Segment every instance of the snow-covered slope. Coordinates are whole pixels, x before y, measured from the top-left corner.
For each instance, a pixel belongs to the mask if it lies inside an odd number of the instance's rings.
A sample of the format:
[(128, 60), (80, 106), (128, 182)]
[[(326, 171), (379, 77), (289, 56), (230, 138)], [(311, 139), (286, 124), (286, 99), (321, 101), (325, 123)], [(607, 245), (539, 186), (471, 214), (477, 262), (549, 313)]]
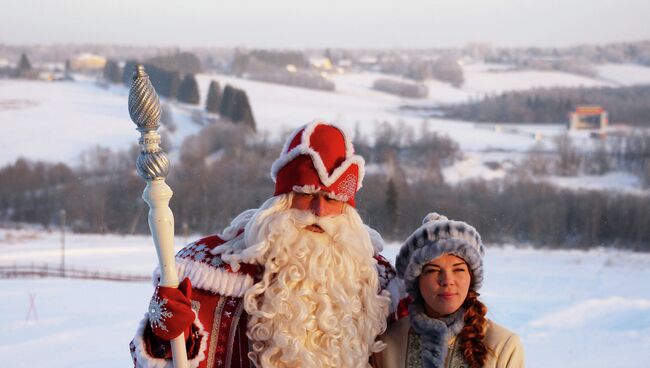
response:
[(586, 77), (562, 72), (552, 71), (522, 70), (517, 71), (513, 70), (486, 70), (479, 64), (477, 67), (467, 66), (465, 72), (465, 81), (463, 89), (480, 97), (486, 94), (498, 94), (506, 91), (523, 90), (535, 88), (566, 87), (587, 87), (614, 86), (615, 84), (608, 82)]
[(54, 82), (32, 81), (0, 80), (0, 130), (4, 133), (0, 134), (0, 165), (11, 162), (20, 156), (38, 160), (73, 162), (82, 151), (97, 145), (124, 148), (136, 142), (139, 135), (129, 117), (127, 107), (128, 91), (124, 90), (117, 92), (106, 90), (87, 82)]
[(616, 84), (628, 86), (638, 84), (646, 84), (650, 83), (650, 67), (634, 64), (605, 64), (597, 66), (598, 76), (604, 80), (610, 81)]

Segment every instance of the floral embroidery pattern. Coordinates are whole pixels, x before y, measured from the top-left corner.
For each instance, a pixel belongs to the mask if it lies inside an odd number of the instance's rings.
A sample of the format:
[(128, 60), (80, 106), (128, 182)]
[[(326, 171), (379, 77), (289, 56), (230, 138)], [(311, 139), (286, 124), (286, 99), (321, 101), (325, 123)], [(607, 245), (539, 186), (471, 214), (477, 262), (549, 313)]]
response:
[(449, 348), (450, 356), (448, 367), (453, 368), (469, 368), (469, 365), (465, 361), (464, 357), (461, 351), (460, 347), (457, 343), (457, 339), (455, 339), (453, 343)]
[(338, 194), (343, 194), (349, 197), (354, 197), (355, 191), (356, 191), (357, 181), (356, 176), (352, 174), (348, 174), (344, 179), (343, 181), (339, 183), (337, 190)]
[(408, 340), (407, 345), (406, 364), (406, 368), (421, 368), (423, 363), (421, 355), (421, 351), (422, 347), (419, 335), (409, 328)]
[(221, 255), (215, 255), (211, 254), (211, 248), (204, 243), (205, 239), (201, 239), (201, 240), (190, 243), (177, 254), (177, 258), (184, 259), (191, 261), (208, 264), (216, 268), (225, 268), (225, 264), (221, 258)]
[(152, 327), (157, 328), (163, 331), (168, 331), (165, 323), (166, 319), (172, 317), (173, 313), (167, 310), (165, 306), (169, 301), (165, 298), (161, 298), (156, 294), (152, 299), (149, 306), (149, 319)]

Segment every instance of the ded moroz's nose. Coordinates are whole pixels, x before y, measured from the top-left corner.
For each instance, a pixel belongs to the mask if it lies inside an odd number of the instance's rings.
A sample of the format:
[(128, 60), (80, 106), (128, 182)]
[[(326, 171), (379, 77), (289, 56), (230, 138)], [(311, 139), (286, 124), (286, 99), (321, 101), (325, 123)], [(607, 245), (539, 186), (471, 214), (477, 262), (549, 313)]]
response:
[(317, 195), (313, 197), (311, 205), (311, 209), (313, 214), (320, 217), (324, 214), (324, 208), (326, 200), (324, 196)]

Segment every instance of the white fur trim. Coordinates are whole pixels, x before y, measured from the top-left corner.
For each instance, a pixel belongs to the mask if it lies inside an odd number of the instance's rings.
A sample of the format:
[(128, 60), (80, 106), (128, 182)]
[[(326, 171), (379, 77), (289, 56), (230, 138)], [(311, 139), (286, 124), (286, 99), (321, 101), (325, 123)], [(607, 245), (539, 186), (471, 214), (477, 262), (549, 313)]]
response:
[[(351, 141), (346, 131), (336, 125), (316, 120), (305, 126), (296, 129), (285, 143), (280, 156), (273, 164), (271, 170), (271, 176), (274, 182), (276, 181), (277, 173), (287, 164), (300, 155), (309, 155), (318, 174), (321, 181), (325, 186), (329, 186), (336, 182), (340, 177), (351, 165), (356, 164), (358, 169), (357, 192), (362, 186), (362, 182), (365, 175), (365, 160), (360, 156), (354, 154), (354, 149)], [(343, 163), (337, 167), (330, 176), (319, 154), (309, 146), (310, 137), (318, 125), (329, 125), (341, 131), (346, 146), (345, 159)], [(289, 146), (301, 129), (304, 129), (301, 136), (300, 143), (295, 147), (289, 151)]]
[(347, 202), (349, 199), (349, 195), (330, 193), (332, 192), (326, 192), (325, 196), (326, 195), (329, 198), (342, 202)]
[[(254, 284), (253, 278), (248, 275), (233, 272), (229, 272), (223, 269), (214, 267), (207, 264), (182, 258), (176, 258), (176, 263), (178, 278), (182, 281), (185, 277), (189, 278), (193, 288), (196, 288), (220, 294), (220, 295), (234, 297), (243, 297), (244, 293)], [(160, 271), (158, 267), (154, 270), (153, 283), (154, 287), (158, 286), (160, 279)]]
[(379, 254), (384, 248), (384, 241), (379, 232), (372, 228), (367, 225), (363, 224), (366, 229), (370, 238), (371, 243), (373, 247), (375, 255)]
[(154, 270), (152, 274), (152, 283), (154, 287), (154, 288), (158, 286), (160, 282), (161, 278), (161, 275), (159, 266), (157, 266)]
[(310, 194), (315, 194), (320, 192), (321, 190), (320, 188), (314, 185), (306, 185), (300, 186), (296, 185), (292, 187), (292, 190), (297, 193)]
[(239, 273), (229, 272), (223, 269), (213, 267), (204, 263), (183, 259), (177, 258), (177, 271), (181, 280), (188, 276), (193, 287), (220, 294), (224, 296), (238, 297), (242, 297), (246, 291), (255, 283), (251, 276)]
[[(145, 328), (149, 321), (148, 313), (145, 313), (144, 317), (140, 322), (133, 341), (135, 348), (134, 354), (137, 363), (136, 368), (173, 368), (173, 362), (171, 359), (157, 358), (148, 354), (145, 346), (143, 337)], [(198, 328), (201, 341), (198, 354), (195, 358), (188, 361), (190, 368), (197, 368), (202, 361), (206, 359), (207, 338), (208, 334), (204, 327), (195, 314), (195, 318), (194, 323)]]
[[(237, 297), (242, 297), (248, 288), (254, 284), (252, 276), (226, 271), (200, 262), (190, 261), (186, 259), (176, 258), (177, 273), (180, 280), (182, 280), (186, 277), (189, 278), (193, 288), (197, 288), (226, 296)], [(160, 271), (158, 267), (154, 271), (154, 275), (152, 282), (154, 287), (158, 286), (160, 279)]]
[(396, 311), (399, 304), (402, 299), (406, 297), (406, 293), (405, 286), (403, 281), (397, 277), (393, 277), (387, 286), (385, 290), (387, 290), (390, 294), (391, 303), (389, 309), (389, 313), (393, 313)]
[[(297, 185), (292, 187), (292, 190), (297, 193), (312, 194), (320, 193), (322, 189), (313, 185), (309, 185), (299, 186)], [(342, 194), (337, 194), (329, 192), (323, 192), (328, 198), (343, 202), (347, 202), (349, 200), (349, 196)]]

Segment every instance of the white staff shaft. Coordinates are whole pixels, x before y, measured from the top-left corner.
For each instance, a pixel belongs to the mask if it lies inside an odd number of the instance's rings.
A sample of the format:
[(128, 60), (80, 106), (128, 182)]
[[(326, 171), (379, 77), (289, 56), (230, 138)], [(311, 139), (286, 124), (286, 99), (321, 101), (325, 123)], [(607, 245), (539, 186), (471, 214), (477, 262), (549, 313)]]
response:
[[(160, 286), (178, 287), (179, 282), (176, 270), (174, 257), (175, 253), (174, 248), (174, 219), (173, 214), (169, 206), (169, 202), (173, 194), (172, 190), (166, 183), (164, 178), (148, 181), (143, 194), (143, 198), (150, 208), (148, 218), (149, 225), (157, 253), (161, 275)], [(184, 335), (182, 334), (170, 341), (171, 345), (174, 368), (188, 368), (188, 362)]]

